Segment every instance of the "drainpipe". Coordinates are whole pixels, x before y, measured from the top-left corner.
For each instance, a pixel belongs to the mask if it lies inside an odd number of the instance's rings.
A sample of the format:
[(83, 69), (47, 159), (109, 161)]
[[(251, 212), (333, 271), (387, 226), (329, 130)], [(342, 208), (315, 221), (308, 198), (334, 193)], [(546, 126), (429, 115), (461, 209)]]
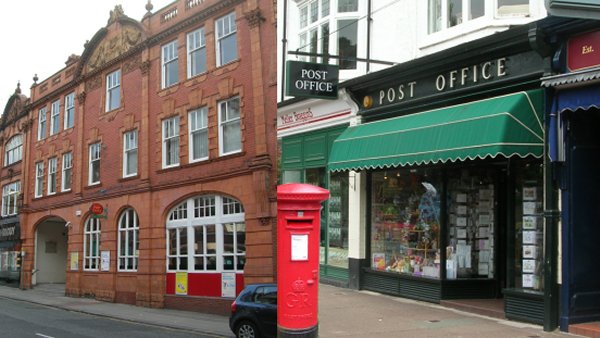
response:
[(288, 0), (283, 0), (283, 19), (282, 44), (282, 59), (281, 68), (282, 66), (281, 73), (281, 100), (284, 101), (285, 95), (285, 86), (286, 74), (285, 67), (286, 69), (285, 61), (286, 63), (287, 45), (287, 8)]
[[(558, 262), (558, 226), (559, 212), (557, 188), (554, 178), (555, 169), (549, 159), (548, 152), (548, 146), (549, 124), (546, 118), (544, 118), (544, 128), (545, 132), (544, 143), (543, 164), (544, 198), (544, 209), (543, 214), (545, 222), (544, 241), (544, 274), (543, 278), (544, 284), (544, 322), (543, 320), (544, 331), (552, 331), (557, 327), (559, 314), (558, 309), (558, 305), (559, 295), (557, 274)], [(545, 35), (541, 28), (535, 23), (531, 23), (528, 34), (530, 47), (543, 58), (545, 66), (544, 75), (552, 73), (551, 62), (552, 47), (545, 42)], [(546, 89), (544, 93), (545, 104), (544, 117), (549, 116), (549, 110), (552, 109), (551, 91)]]
[(366, 73), (368, 74), (370, 71), (370, 63), (371, 37), (371, 33), (372, 15), (371, 17), (372, 11), (372, 0), (368, 0), (367, 15), (367, 36), (366, 57)]

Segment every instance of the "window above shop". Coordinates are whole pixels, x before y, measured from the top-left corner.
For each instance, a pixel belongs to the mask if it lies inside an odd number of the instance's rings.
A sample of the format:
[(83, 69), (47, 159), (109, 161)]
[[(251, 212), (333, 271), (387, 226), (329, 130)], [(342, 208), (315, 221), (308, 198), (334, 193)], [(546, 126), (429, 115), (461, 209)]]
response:
[(421, 2), (421, 17), (426, 17), (426, 27), (421, 27), (420, 31), (424, 32), (421, 41), (421, 49), (449, 41), (458, 41), (454, 44), (477, 38), (509, 27), (513, 25), (521, 25), (546, 15), (543, 3), (535, 0), (430, 0)]
[[(356, 59), (358, 55), (359, 0), (313, 0), (301, 3), (298, 8), (299, 22), (297, 51), (309, 53), (312, 55), (300, 57), (302, 61), (328, 64), (338, 64), (341, 70), (353, 70), (357, 69)], [(336, 55), (340, 58), (330, 58), (329, 55)]]

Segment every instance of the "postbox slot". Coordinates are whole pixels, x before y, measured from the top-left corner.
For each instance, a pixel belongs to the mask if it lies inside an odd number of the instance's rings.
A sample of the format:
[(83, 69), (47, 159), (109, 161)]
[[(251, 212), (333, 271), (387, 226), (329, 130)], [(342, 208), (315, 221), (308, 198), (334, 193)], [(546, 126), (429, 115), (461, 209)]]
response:
[(286, 228), (290, 229), (299, 230), (308, 230), (313, 229), (314, 225), (313, 224), (313, 219), (312, 217), (310, 218), (301, 218), (303, 219), (295, 218), (286, 218)]

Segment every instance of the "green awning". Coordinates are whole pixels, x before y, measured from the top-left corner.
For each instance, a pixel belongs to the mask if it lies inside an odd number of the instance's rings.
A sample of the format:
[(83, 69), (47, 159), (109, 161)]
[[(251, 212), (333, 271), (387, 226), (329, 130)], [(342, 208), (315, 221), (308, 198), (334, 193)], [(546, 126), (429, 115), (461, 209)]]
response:
[(544, 132), (541, 119), (543, 96), (541, 89), (527, 92), (521, 92), (499, 97), (388, 119), (347, 128), (333, 143), (328, 165), (330, 171), (359, 170), (445, 162), (463, 161), (468, 159), (522, 156), (542, 157), (543, 152)]

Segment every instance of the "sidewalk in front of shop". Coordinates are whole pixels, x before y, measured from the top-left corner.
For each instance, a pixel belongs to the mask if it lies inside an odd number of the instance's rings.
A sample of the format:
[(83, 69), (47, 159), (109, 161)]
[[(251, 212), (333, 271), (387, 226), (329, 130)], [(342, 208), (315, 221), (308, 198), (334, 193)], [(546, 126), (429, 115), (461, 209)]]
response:
[[(546, 332), (539, 326), (481, 316), (447, 308), (438, 305), (393, 297), (365, 291), (357, 291), (320, 284), (319, 289), (319, 337), (362, 337), (375, 336), (379, 338), (388, 337), (536, 337), (576, 337), (575, 335), (559, 332)], [(0, 284), (0, 297), (15, 299), (75, 311), (135, 322), (192, 331), (222, 337), (234, 337), (228, 326), (228, 317), (207, 314), (166, 309), (154, 309), (123, 304), (109, 303), (87, 298), (64, 297), (64, 284), (47, 284), (38, 286), (31, 290), (22, 290)]]

